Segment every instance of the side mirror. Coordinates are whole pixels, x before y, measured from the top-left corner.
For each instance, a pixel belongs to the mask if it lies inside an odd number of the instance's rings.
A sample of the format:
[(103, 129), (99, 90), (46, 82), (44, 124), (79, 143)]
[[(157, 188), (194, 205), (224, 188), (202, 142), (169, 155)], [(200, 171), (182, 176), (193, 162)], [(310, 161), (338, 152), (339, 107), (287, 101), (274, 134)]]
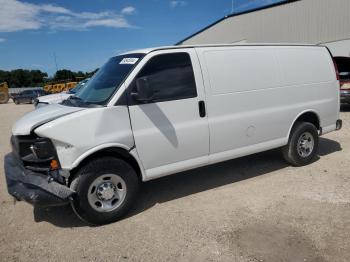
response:
[(149, 82), (147, 78), (145, 77), (141, 78), (138, 78), (136, 81), (136, 92), (131, 93), (132, 97), (137, 101), (142, 102), (148, 102), (152, 101), (153, 95), (154, 97), (154, 92), (152, 88), (149, 84)]

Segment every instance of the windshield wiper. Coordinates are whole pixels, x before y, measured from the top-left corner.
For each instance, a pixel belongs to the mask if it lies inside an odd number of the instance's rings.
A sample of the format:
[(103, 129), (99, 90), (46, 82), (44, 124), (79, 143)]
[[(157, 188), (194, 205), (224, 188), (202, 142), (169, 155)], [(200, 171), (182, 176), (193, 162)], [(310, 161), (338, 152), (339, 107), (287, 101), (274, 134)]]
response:
[(83, 100), (81, 98), (77, 97), (76, 97), (72, 95), (72, 96), (69, 97), (61, 102), (61, 104), (71, 106), (79, 107), (79, 103), (81, 106), (81, 104), (85, 104)]
[(73, 95), (72, 95), (67, 99), (74, 100), (83, 101), (81, 98)]
[(67, 99), (62, 101), (61, 104), (70, 106), (69, 105), (77, 107), (102, 107), (101, 105), (94, 103), (85, 101), (81, 98), (73, 95), (67, 98)]

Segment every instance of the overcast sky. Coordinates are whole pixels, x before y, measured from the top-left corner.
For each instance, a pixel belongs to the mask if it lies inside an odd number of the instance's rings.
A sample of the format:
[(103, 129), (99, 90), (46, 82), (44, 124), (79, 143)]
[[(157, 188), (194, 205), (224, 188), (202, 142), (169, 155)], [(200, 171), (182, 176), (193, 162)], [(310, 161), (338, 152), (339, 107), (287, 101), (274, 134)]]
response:
[[(123, 51), (161, 45), (171, 45), (194, 33), (231, 12), (231, 0), (138, 0), (36, 0), (31, 1), (9, 0), (0, 0), (0, 69), (7, 70), (18, 68), (37, 69), (53, 74), (56, 70), (54, 59), (56, 53), (58, 69), (64, 68), (74, 70), (89, 71), (101, 66), (108, 58)], [(234, 0), (234, 11), (238, 12), (281, 1), (282, 0)]]

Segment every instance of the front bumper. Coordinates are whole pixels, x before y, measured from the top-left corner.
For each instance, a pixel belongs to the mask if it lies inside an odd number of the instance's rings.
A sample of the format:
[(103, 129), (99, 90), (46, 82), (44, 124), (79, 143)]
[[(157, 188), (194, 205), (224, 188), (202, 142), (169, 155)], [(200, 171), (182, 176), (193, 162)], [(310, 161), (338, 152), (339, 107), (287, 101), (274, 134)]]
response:
[(350, 104), (350, 90), (340, 90), (340, 99), (341, 103), (345, 103)]
[(19, 201), (25, 201), (37, 206), (51, 206), (62, 205), (68, 203), (70, 198), (75, 192), (66, 186), (54, 181), (50, 181), (48, 176), (25, 169), (13, 153), (6, 155), (4, 160), (5, 164), (5, 174), (7, 183), (7, 187), (9, 194)]

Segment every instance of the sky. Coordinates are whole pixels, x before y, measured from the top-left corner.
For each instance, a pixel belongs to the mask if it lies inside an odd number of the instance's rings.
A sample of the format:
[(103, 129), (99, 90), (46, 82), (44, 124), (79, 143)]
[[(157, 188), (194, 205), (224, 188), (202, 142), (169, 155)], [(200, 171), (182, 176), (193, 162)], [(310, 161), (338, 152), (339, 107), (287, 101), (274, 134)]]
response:
[[(10, 70), (19, 68), (30, 69), (38, 69), (52, 75), (56, 72), (56, 63), (58, 69), (67, 69), (75, 71), (91, 71), (99, 67), (110, 57), (129, 50), (166, 45), (172, 45), (219, 19), (231, 13), (232, 0), (75, 0), (0, 0), (0, 70)], [(282, 0), (233, 0), (234, 12), (239, 12), (282, 1)]]

